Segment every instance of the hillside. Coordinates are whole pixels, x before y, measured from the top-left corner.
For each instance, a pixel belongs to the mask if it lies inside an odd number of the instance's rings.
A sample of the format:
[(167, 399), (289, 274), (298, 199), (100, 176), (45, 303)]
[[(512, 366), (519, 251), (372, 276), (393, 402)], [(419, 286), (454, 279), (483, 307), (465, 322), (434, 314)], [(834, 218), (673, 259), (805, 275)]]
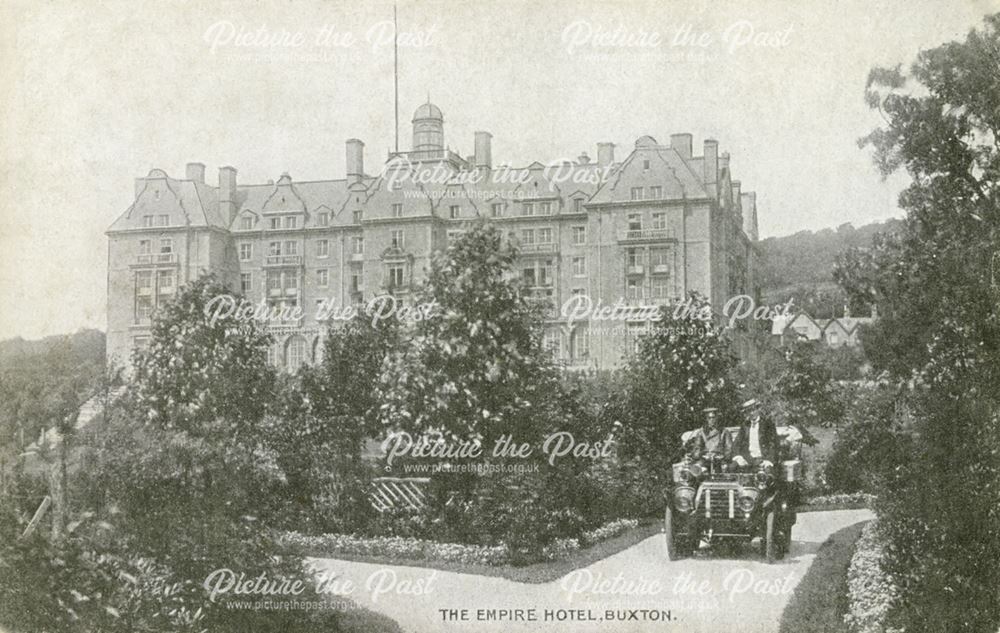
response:
[(760, 241), (762, 256), (761, 282), (763, 298), (768, 303), (786, 302), (790, 298), (794, 298), (796, 306), (804, 309), (817, 318), (829, 318), (842, 315), (846, 297), (833, 280), (833, 268), (837, 255), (851, 247), (868, 247), (875, 233), (896, 231), (902, 222), (891, 219), (884, 222), (873, 223), (856, 228), (850, 223), (843, 224), (834, 229), (823, 229), (819, 231), (802, 231), (786, 236), (766, 238)]

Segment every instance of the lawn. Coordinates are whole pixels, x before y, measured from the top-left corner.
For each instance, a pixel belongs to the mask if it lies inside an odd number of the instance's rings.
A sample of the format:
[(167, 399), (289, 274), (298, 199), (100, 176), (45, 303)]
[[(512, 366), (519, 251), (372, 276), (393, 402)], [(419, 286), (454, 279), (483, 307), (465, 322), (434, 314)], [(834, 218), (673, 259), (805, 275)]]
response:
[(840, 530), (829, 537), (820, 548), (813, 563), (796, 588), (782, 615), (779, 633), (846, 633), (847, 629), (843, 619), (848, 609), (847, 584), (847, 574), (857, 541), (866, 522), (862, 522)]

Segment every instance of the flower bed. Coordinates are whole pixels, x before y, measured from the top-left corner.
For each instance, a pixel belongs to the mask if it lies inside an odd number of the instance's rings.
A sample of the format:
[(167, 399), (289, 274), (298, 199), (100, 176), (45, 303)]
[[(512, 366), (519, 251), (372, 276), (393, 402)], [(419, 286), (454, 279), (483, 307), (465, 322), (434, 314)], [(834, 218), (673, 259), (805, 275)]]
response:
[[(510, 552), (506, 545), (488, 546), (442, 543), (422, 539), (402, 537), (361, 537), (353, 535), (329, 534), (311, 536), (289, 531), (280, 537), (280, 543), (314, 555), (333, 556), (342, 555), (382, 557), (420, 561), (434, 561), (477, 565), (500, 566), (510, 563)], [(638, 521), (633, 519), (620, 519), (584, 533), (580, 539), (559, 539), (542, 550), (541, 558), (548, 561), (563, 558), (582, 548), (619, 535), (638, 526)]]
[(846, 508), (850, 508), (871, 507), (875, 499), (874, 495), (867, 493), (857, 492), (855, 493), (845, 493), (815, 496), (805, 500), (801, 508), (811, 510), (821, 507), (824, 509), (841, 507)]
[(856, 546), (848, 572), (848, 592), (849, 608), (844, 620), (852, 633), (893, 633), (894, 629), (885, 629), (886, 617), (898, 595), (898, 589), (882, 567), (885, 545), (879, 533), (876, 521), (872, 521), (865, 526)]

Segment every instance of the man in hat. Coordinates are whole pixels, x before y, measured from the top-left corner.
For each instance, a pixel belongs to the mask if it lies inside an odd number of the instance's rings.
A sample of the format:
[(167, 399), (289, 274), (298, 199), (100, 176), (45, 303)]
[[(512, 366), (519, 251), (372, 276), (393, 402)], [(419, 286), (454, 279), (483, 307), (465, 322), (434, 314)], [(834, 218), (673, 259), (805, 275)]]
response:
[(740, 467), (745, 468), (749, 466), (755, 468), (761, 464), (773, 466), (778, 460), (779, 440), (774, 422), (768, 416), (764, 415), (763, 408), (758, 400), (752, 399), (743, 403), (742, 410), (746, 421), (741, 426), (735, 442), (733, 461)]
[(726, 463), (732, 458), (733, 440), (729, 433), (721, 424), (718, 414), (718, 409), (714, 407), (708, 407), (702, 410), (705, 415), (705, 421), (703, 425), (690, 440), (689, 456), (693, 459), (701, 459), (708, 453), (718, 454)]

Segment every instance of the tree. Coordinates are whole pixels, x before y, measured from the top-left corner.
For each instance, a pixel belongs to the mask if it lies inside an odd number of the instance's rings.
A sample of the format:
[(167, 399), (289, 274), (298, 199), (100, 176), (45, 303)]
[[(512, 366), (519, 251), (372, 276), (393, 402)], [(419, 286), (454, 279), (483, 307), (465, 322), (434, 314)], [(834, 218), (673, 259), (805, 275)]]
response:
[(913, 429), (902, 442), (913, 440), (903, 467), (893, 470), (880, 485), (879, 515), (891, 542), (889, 567), (902, 589), (891, 623), (912, 631), (994, 631), (1000, 623), (1000, 599), (994, 587), (1000, 572), (1000, 424), (1000, 295), (991, 283), (991, 261), (1000, 248), (1000, 42), (1000, 15), (993, 15), (963, 40), (922, 52), (908, 70), (875, 68), (870, 75), (865, 96), (870, 106), (880, 111), (887, 123), (860, 141), (874, 149), (875, 162), (884, 175), (904, 167), (913, 180), (899, 199), (907, 214), (901, 234), (841, 263), (837, 277), (853, 296), (870, 298), (878, 304), (881, 322), (865, 335), (866, 351), (871, 340), (879, 342), (879, 353), (872, 361), (907, 388), (914, 417)]
[(418, 322), (409, 346), (391, 357), (380, 383), (381, 421), (388, 428), (403, 428), (418, 432), (441, 431), (446, 437), (464, 440), (479, 440), (489, 447), (501, 434), (513, 434), (528, 442), (536, 429), (531, 429), (531, 410), (544, 404), (543, 397), (555, 376), (549, 357), (543, 352), (537, 312), (510, 276), (517, 253), (496, 228), (480, 223), (433, 259), (426, 283), (417, 300), (432, 307), (432, 317)]
[[(719, 407), (722, 420), (728, 425), (737, 423), (738, 394), (732, 375), (736, 362), (730, 343), (721, 330), (711, 322), (672, 317), (671, 313), (664, 310), (660, 321), (654, 323), (649, 333), (641, 339), (638, 353), (630, 359), (623, 371), (623, 388), (615, 408), (622, 426), (622, 456), (626, 459), (636, 459), (650, 478), (647, 485), (658, 494), (668, 483), (671, 465), (681, 454), (681, 433), (700, 427), (704, 419), (703, 408), (710, 406)], [(705, 298), (692, 294), (692, 312), (696, 313), (708, 305)]]

